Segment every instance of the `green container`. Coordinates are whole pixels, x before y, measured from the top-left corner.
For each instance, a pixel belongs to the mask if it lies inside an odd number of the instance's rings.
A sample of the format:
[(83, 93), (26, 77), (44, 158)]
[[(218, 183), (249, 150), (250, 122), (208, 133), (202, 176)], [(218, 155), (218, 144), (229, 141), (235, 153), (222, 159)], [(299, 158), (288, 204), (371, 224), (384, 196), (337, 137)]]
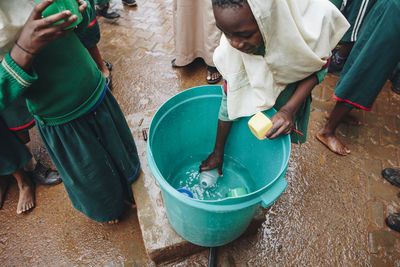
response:
[(237, 187), (239, 188), (235, 188), (229, 191), (226, 196), (229, 197), (238, 197), (243, 196), (247, 194), (248, 194), (248, 192), (246, 188), (244, 187)]
[[(76, 26), (80, 24), (83, 18), (81, 13), (79, 12), (79, 8), (78, 4), (76, 0), (54, 0), (54, 2), (50, 5), (42, 12), (42, 16), (45, 17), (61, 12), (65, 10), (70, 10), (73, 15), (77, 15), (78, 19), (72, 24), (65, 29), (69, 29)], [(61, 20), (61, 21), (55, 23), (55, 26), (56, 25), (64, 21), (65, 20)], [(38, 3), (42, 1), (43, 0), (35, 0), (36, 3)]]
[[(284, 178), (287, 169), (290, 153), (290, 139), (288, 135), (271, 140), (258, 140), (250, 131), (247, 124), (250, 117), (240, 119), (233, 124), (226, 146), (225, 155), (233, 158), (247, 169), (253, 178), (255, 187), (244, 196), (225, 198), (218, 200), (202, 200), (189, 198), (177, 191), (171, 184), (168, 177), (174, 177), (173, 172), (183, 159), (187, 158), (196, 153), (203, 153), (207, 155), (213, 150), (217, 127), (217, 117), (222, 95), (220, 86), (202, 86), (186, 90), (174, 96), (161, 106), (154, 116), (150, 126), (147, 147), (147, 157), (150, 169), (153, 175), (160, 186), (168, 219), (170, 223), (177, 233), (190, 242), (202, 246), (211, 247), (224, 245), (236, 239), (245, 231), (260, 205), (265, 208), (272, 204), (286, 188), (287, 184)], [(272, 109), (265, 112), (270, 118), (276, 111)]]

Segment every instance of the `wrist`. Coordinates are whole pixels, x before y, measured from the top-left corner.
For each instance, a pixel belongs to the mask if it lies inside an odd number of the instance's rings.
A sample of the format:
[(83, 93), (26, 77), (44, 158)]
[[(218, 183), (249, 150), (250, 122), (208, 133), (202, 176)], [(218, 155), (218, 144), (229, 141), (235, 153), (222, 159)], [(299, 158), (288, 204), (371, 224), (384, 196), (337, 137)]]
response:
[(289, 117), (292, 118), (295, 114), (297, 110), (295, 107), (292, 107), (288, 105), (283, 106), (279, 111), (285, 114)]
[(30, 53), (28, 53), (19, 48), (19, 46), (18, 45), (14, 45), (10, 52), (10, 56), (19, 67), (21, 67), (24, 71), (29, 72), (30, 68), (35, 57), (35, 55)]
[(224, 149), (216, 148), (215, 148), (213, 152), (215, 156), (219, 158), (223, 158), (224, 153)]

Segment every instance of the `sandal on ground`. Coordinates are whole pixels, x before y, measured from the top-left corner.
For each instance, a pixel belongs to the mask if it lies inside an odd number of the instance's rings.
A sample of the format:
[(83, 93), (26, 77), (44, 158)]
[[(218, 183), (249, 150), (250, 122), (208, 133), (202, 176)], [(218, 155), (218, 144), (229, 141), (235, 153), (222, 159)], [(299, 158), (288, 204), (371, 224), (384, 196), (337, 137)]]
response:
[(176, 58), (174, 58), (171, 62), (172, 67), (175, 68), (181, 68), (185, 66), (180, 66), (176, 65), (175, 61), (176, 63)]
[(105, 65), (109, 71), (112, 71), (112, 64), (109, 62), (105, 60), (103, 60)]
[(398, 170), (391, 168), (385, 168), (382, 172), (382, 176), (390, 183), (395, 186), (400, 187), (400, 170)]
[[(211, 75), (207, 75), (206, 81), (210, 84), (215, 84), (219, 82), (222, 78), (222, 76), (218, 71), (216, 67), (207, 66), (207, 70), (210, 74)], [(220, 75), (215, 79), (213, 79), (211, 78), (213, 74), (214, 74), (217, 73)]]
[(400, 214), (398, 211), (397, 213), (391, 214), (385, 219), (385, 221), (388, 227), (395, 231), (400, 232)]

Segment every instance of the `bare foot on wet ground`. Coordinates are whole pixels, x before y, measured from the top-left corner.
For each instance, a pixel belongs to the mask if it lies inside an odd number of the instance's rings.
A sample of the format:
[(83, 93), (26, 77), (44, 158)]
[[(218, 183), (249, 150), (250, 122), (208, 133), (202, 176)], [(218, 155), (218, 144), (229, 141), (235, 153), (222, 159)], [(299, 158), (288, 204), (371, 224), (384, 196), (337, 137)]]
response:
[(333, 134), (329, 134), (323, 133), (322, 129), (321, 131), (316, 134), (316, 138), (323, 144), (327, 147), (333, 152), (337, 153), (337, 154), (345, 156), (349, 154), (351, 152), (350, 151), (345, 145), (341, 143), (337, 137)]
[(18, 184), (19, 190), (19, 197), (17, 209), (17, 214), (20, 214), (28, 211), (35, 207), (35, 187), (30, 178), (26, 178), (28, 179), (24, 179), (22, 183)]
[(4, 177), (0, 177), (0, 209), (2, 208), (5, 196), (8, 186), (10, 182), (10, 177), (6, 176), (2, 176)]

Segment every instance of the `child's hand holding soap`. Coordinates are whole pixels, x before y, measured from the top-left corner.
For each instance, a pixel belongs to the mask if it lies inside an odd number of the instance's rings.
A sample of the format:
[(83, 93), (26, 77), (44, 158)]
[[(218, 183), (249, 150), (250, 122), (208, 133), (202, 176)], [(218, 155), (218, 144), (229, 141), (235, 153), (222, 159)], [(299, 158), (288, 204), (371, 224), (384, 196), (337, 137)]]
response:
[(261, 112), (257, 112), (248, 122), (248, 125), (252, 133), (260, 140), (266, 139), (265, 138), (265, 136), (268, 131), (273, 125), (270, 119)]

